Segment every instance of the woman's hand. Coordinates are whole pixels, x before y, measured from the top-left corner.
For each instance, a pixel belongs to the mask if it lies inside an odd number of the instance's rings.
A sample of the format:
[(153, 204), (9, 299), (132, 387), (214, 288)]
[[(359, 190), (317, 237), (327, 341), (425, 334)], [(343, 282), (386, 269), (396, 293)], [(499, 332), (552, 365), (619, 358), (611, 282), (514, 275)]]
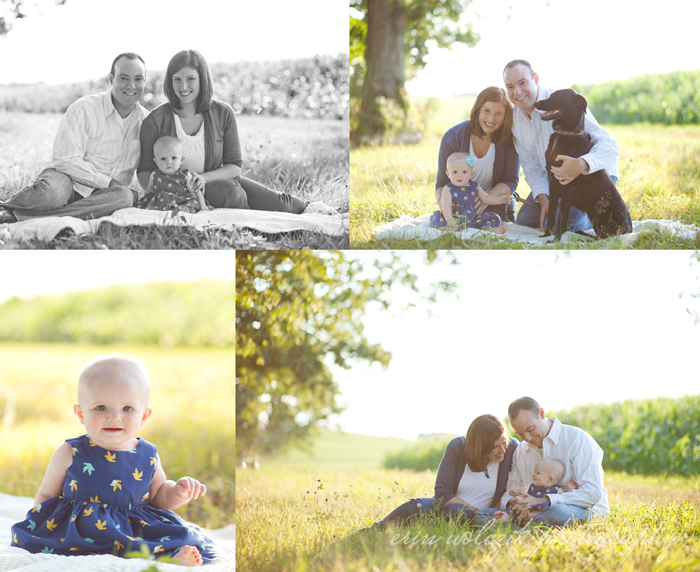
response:
[(191, 183), (192, 187), (192, 191), (196, 193), (199, 192), (204, 192), (205, 184), (206, 182), (203, 176), (199, 174), (190, 171), (191, 176), (192, 174)]

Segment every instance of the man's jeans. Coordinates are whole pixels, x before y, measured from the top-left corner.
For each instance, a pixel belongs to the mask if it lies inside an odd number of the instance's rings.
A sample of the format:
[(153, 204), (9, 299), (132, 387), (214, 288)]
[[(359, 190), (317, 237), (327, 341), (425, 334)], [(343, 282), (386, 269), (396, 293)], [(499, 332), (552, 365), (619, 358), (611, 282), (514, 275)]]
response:
[[(589, 509), (585, 509), (577, 506), (558, 503), (545, 508), (538, 514), (532, 518), (532, 524), (541, 524), (553, 526), (564, 526), (588, 520), (592, 514)], [(474, 518), (474, 523), (482, 526), (487, 524), (493, 520), (493, 516), (496, 511), (501, 509), (485, 509), (478, 512)]]
[(84, 198), (73, 191), (73, 182), (68, 176), (53, 169), (45, 169), (39, 175), (34, 183), (26, 186), (8, 201), (0, 204), (0, 206), (13, 211), (18, 221), (34, 218), (52, 216), (69, 216), (85, 220), (110, 215), (117, 210), (133, 206), (134, 196), (131, 190), (125, 186), (116, 186), (104, 189), (95, 189), (90, 196)]
[[(586, 213), (572, 206), (571, 205), (567, 222), (567, 230), (572, 231), (588, 231), (593, 229), (590, 219)], [(536, 228), (540, 228), (540, 209), (527, 204), (522, 204), (516, 216), (516, 223), (520, 225)], [(553, 231), (556, 235), (560, 207), (557, 210)], [(537, 204), (531, 192), (526, 199), (528, 202)], [(615, 185), (619, 180), (616, 176), (609, 176)]]

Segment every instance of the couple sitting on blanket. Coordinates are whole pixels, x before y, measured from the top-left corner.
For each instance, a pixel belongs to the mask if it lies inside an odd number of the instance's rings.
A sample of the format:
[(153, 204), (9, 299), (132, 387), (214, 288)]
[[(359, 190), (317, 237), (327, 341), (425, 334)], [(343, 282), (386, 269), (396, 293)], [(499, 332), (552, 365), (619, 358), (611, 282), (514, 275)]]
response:
[[(461, 228), (495, 229), (503, 233), (502, 221), (509, 221), (543, 231), (549, 204), (549, 187), (545, 155), (553, 129), (552, 121), (541, 121), (542, 112), (534, 108), (536, 100), (548, 98), (552, 91), (539, 84), (539, 77), (526, 60), (513, 60), (506, 65), (503, 74), (505, 89), (498, 87), (485, 88), (477, 97), (469, 119), (447, 130), (441, 141), (435, 192), (439, 209), (431, 217), (431, 226), (443, 230), (455, 230)], [(562, 166), (550, 169), (564, 186), (580, 175), (592, 173), (605, 168), (616, 185), (619, 179), (618, 156), (620, 147), (597, 122), (588, 110), (585, 117), (585, 128), (594, 143), (591, 151), (579, 158), (561, 156)], [(585, 231), (593, 229), (589, 217), (577, 208), (571, 207), (566, 230)], [(520, 164), (531, 192), (516, 215), (514, 193), (517, 188)], [(457, 185), (453, 179), (455, 169), (463, 177)]]
[(554, 526), (563, 526), (609, 514), (607, 494), (603, 484), (604, 474), (602, 467), (603, 451), (589, 434), (579, 428), (563, 424), (556, 418), (547, 418), (544, 411), (534, 399), (523, 396), (509, 405), (508, 416), (512, 427), (523, 441), (519, 443), (508, 436), (508, 431), (501, 421), (493, 415), (482, 415), (473, 421), (465, 437), (455, 438), (448, 444), (438, 470), (435, 486), (435, 497), (412, 499), (397, 508), (374, 526), (383, 529), (387, 523), (414, 518), (419, 515), (430, 513), (483, 526), (495, 520), (514, 526), (522, 526), (529, 522)]
[(136, 53), (122, 53), (115, 58), (109, 75), (110, 91), (83, 97), (72, 104), (61, 119), (54, 144), (51, 163), (39, 174), (35, 182), (26, 186), (8, 201), (0, 204), (0, 223), (50, 216), (69, 216), (85, 219), (107, 216), (119, 209), (135, 206), (151, 209), (194, 212), (203, 208), (231, 208), (302, 213), (307, 205), (305, 201), (285, 193), (279, 193), (241, 175), (242, 157), (235, 114), (230, 105), (213, 98), (213, 82), (207, 62), (196, 50), (185, 50), (176, 54), (170, 61), (164, 78), (163, 91), (168, 101), (157, 107), (149, 114), (139, 103), (145, 89), (146, 73), (144, 60)]

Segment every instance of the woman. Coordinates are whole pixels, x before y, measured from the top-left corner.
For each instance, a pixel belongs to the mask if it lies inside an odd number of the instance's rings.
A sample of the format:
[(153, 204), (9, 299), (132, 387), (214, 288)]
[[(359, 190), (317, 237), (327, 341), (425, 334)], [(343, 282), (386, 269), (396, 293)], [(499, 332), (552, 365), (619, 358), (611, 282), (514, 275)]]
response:
[(154, 145), (157, 139), (167, 135), (177, 137), (183, 144), (184, 161), (181, 166), (193, 173), (195, 189), (199, 188), (210, 205), (216, 208), (232, 208), (287, 212), (298, 214), (304, 211), (307, 205), (305, 201), (285, 193), (278, 193), (256, 182), (241, 176), (242, 156), (235, 115), (231, 106), (221, 101), (213, 99), (213, 84), (208, 65), (203, 56), (194, 50), (185, 50), (176, 54), (169, 62), (164, 81), (164, 93), (168, 101), (155, 108), (143, 121), (140, 132), (141, 150), (141, 160), (136, 174), (142, 187), (146, 190), (150, 175), (156, 168), (154, 160)]
[[(469, 153), (474, 159), (474, 180), (489, 194), (496, 196), (511, 195), (517, 187), (519, 175), (519, 159), (512, 140), (513, 112), (505, 90), (499, 87), (490, 87), (485, 89), (478, 95), (471, 112), (470, 119), (454, 126), (446, 132), (441, 141), (435, 195), (441, 211), (441, 201), (442, 189), (449, 181), (447, 174), (447, 159), (452, 153), (461, 152)], [(515, 199), (511, 198), (510, 203), (506, 205), (489, 206), (488, 210), (497, 214), (505, 221), (515, 221)], [(481, 214), (487, 206), (477, 199), (477, 213)]]
[(457, 437), (448, 444), (438, 470), (435, 486), (435, 498), (412, 499), (397, 508), (375, 525), (381, 528), (388, 522), (407, 519), (418, 515), (436, 511), (446, 517), (454, 516), (464, 521), (472, 520), (478, 510), (489, 508), (499, 508), (501, 498), (505, 490), (513, 454), (518, 442), (508, 436), (508, 432), (502, 421), (493, 415), (487, 414), (476, 418), (471, 424), (465, 437)]

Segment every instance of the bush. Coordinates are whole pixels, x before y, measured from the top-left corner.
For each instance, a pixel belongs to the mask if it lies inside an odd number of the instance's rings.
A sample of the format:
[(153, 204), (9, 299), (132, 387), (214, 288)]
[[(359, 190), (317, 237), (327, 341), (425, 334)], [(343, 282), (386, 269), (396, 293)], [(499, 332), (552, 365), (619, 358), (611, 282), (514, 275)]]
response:
[(665, 74), (649, 74), (624, 80), (618, 80), (596, 85), (573, 85), (572, 88), (586, 97), (590, 109), (600, 123), (608, 123), (625, 124), (641, 122), (669, 124), (700, 124), (700, 70), (694, 71), (678, 71)]
[[(210, 66), (214, 85), (214, 97), (228, 103), (240, 114), (255, 114), (295, 118), (334, 119), (347, 119), (349, 100), (349, 69), (347, 55), (340, 54), (336, 56), (318, 56), (311, 58), (270, 62), (240, 62), (232, 64), (217, 63)], [(53, 86), (42, 83), (37, 84), (0, 86), (0, 109), (36, 113), (64, 113), (68, 106), (80, 97), (109, 89), (109, 84), (106, 77), (99, 80)], [(142, 103), (148, 110), (152, 109), (164, 101), (163, 88), (164, 70), (148, 71), (147, 83)]]
[(407, 449), (387, 454), (383, 464), (384, 468), (391, 469), (408, 469), (416, 471), (432, 470), (436, 471), (439, 465), (447, 445), (452, 437), (441, 436), (423, 440), (419, 440), (417, 444)]

